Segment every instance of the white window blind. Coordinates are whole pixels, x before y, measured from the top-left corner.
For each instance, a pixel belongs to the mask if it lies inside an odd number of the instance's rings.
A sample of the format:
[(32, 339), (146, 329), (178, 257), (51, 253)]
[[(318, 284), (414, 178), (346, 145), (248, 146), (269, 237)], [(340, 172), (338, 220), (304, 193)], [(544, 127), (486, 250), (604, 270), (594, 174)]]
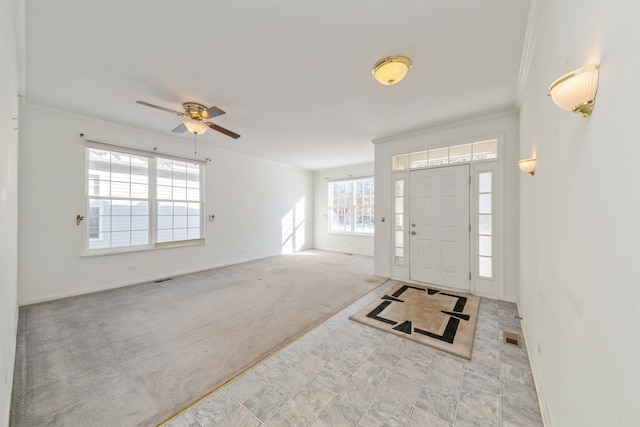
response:
[(200, 165), (177, 160), (158, 158), (157, 166), (158, 225), (157, 230), (158, 242), (176, 241), (194, 239), (199, 239), (201, 235), (201, 216), (202, 209), (200, 193)]
[(99, 143), (87, 142), (87, 247), (89, 251), (111, 252), (131, 248), (152, 247), (158, 245), (164, 246), (203, 239), (203, 198), (204, 164), (200, 162)]
[(89, 194), (88, 200), (89, 222), (89, 236), (88, 249), (102, 249), (149, 245), (149, 158), (117, 152), (89, 148), (88, 152)]

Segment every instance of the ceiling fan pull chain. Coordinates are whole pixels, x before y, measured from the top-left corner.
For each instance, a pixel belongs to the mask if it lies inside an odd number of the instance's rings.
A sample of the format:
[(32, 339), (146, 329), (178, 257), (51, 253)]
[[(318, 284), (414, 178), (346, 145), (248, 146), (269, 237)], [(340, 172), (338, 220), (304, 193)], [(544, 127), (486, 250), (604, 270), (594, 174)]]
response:
[(197, 133), (194, 133), (194, 155), (197, 155), (197, 145), (196, 147), (197, 141)]

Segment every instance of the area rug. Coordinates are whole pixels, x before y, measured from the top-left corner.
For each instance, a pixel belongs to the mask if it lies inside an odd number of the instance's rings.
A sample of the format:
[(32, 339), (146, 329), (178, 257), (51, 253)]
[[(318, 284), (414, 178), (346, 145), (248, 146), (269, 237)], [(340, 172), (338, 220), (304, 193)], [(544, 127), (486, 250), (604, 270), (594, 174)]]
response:
[(373, 327), (471, 360), (471, 355), (480, 299), (476, 296), (399, 282), (365, 307), (349, 318)]

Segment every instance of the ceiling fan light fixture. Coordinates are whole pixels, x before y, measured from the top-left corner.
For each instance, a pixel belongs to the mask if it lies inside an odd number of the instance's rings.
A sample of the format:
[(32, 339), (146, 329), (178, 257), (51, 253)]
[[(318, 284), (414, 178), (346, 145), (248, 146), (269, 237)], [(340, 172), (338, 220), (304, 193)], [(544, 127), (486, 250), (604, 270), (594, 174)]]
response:
[(378, 61), (372, 68), (372, 75), (377, 81), (384, 85), (394, 85), (403, 79), (409, 71), (411, 69), (412, 63), (411, 59), (405, 56), (399, 55), (395, 55), (386, 57)]
[(187, 129), (187, 130), (193, 134), (200, 135), (204, 134), (209, 128), (206, 124), (201, 121), (190, 119), (185, 119), (183, 123)]

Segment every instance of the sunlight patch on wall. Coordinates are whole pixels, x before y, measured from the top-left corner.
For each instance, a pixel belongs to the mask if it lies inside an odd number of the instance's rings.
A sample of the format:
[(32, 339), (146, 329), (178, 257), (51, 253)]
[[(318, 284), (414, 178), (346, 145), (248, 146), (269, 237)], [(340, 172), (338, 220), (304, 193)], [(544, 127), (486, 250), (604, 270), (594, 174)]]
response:
[(306, 237), (305, 232), (305, 221), (306, 201), (303, 196), (296, 204), (281, 220), (282, 232), (282, 254), (289, 254), (300, 251), (304, 245)]

